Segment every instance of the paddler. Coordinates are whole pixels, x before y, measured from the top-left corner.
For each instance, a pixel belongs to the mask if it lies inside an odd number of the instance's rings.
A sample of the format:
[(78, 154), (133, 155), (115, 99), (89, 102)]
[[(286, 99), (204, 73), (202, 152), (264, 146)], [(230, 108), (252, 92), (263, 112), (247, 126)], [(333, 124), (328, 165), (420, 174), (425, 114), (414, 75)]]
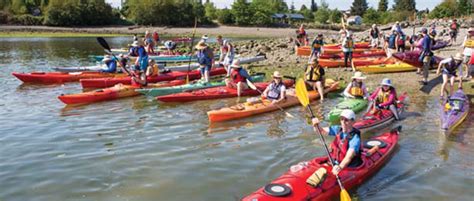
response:
[(326, 135), (335, 136), (334, 140), (330, 146), (330, 155), (335, 163), (332, 169), (332, 173), (337, 176), (344, 168), (349, 167), (354, 168), (360, 166), (363, 162), (361, 158), (361, 132), (357, 129), (353, 127), (355, 120), (355, 114), (351, 109), (346, 109), (341, 112), (340, 119), (340, 125), (335, 125), (328, 127), (324, 128), (320, 127), (320, 122), (318, 118), (313, 118), (312, 122), (315, 132), (321, 132), (321, 134)]
[(267, 87), (262, 94), (262, 97), (267, 99), (271, 101), (273, 105), (274, 104), (284, 101), (286, 98), (286, 88), (282, 80), (282, 75), (277, 71), (276, 70), (273, 74), (273, 79), (272, 81)]
[(397, 104), (397, 94), (395, 89), (390, 79), (386, 78), (384, 78), (381, 83), (381, 87), (379, 87), (373, 92), (369, 98), (370, 103), (368, 108), (372, 110), (372, 107), (377, 110), (380, 109), (388, 109), (393, 113), (396, 120), (399, 120), (399, 115), (397, 109), (396, 102)]
[(341, 45), (343, 53), (344, 53), (344, 67), (348, 67), (349, 66), (348, 63), (349, 61), (349, 65), (352, 61), (352, 56), (354, 45), (354, 41), (352, 37), (352, 33), (350, 32), (348, 32), (347, 35), (342, 42), (342, 45)]
[(352, 81), (348, 84), (343, 93), (343, 95), (347, 98), (356, 98), (367, 99), (369, 95), (366, 86), (364, 82), (362, 81), (366, 79), (366, 78), (361, 72), (357, 71), (358, 72), (355, 72), (351, 79)]
[(130, 47), (128, 56), (137, 57), (135, 61), (135, 66), (139, 66), (142, 71), (145, 71), (148, 66), (148, 55), (143, 45), (140, 44), (139, 41), (134, 41), (131, 48)]
[(200, 41), (195, 47), (197, 49), (197, 53), (196, 54), (198, 62), (200, 65), (201, 76), (201, 80), (204, 80), (205, 84), (209, 82), (209, 74), (211, 70), (212, 66), (214, 62), (214, 55), (212, 50), (204, 41)]
[(311, 90), (319, 91), (318, 92), (320, 95), (320, 101), (324, 101), (324, 90), (323, 92), (324, 87), (324, 83), (325, 77), (324, 79), (325, 72), (324, 68), (320, 66), (318, 61), (317, 58), (312, 58), (305, 70), (304, 80), (306, 84), (307, 85), (305, 86)]
[(133, 69), (133, 71), (131, 73), (131, 85), (137, 87), (143, 87), (147, 85), (147, 79), (146, 75), (142, 69), (138, 66), (134, 66)]
[(471, 71), (472, 70), (474, 70), (474, 69), (470, 69), (471, 64), (469, 64), (469, 61), (472, 60), (471, 55), (473, 55), (474, 53), (474, 28), (470, 27), (472, 28), (469, 28), (463, 42), (462, 47), (464, 48), (463, 50), (464, 60), (466, 67), (465, 69), (466, 73), (465, 78), (470, 79), (468, 78), (472, 78)]
[(429, 75), (429, 70), (431, 67), (431, 59), (433, 55), (432, 48), (432, 40), (430, 36), (428, 34), (428, 30), (425, 28), (423, 28), (422, 31), (423, 36), (422, 47), (422, 51), (419, 58), (419, 62), (422, 62), (423, 64), (423, 80), (420, 82), (424, 85), (428, 84), (427, 80)]
[(145, 74), (146, 74), (147, 77), (152, 76), (158, 76), (159, 74), (159, 67), (156, 63), (154, 59), (150, 59), (149, 61), (149, 65), (147, 69)]
[[(442, 100), (444, 97), (444, 91), (446, 86), (448, 82), (449, 79), (450, 83), (450, 93), (448, 94), (452, 95), (453, 93), (453, 89), (455, 78), (456, 76), (458, 78), (459, 82), (458, 88), (462, 88), (462, 70), (463, 58), (461, 54), (462, 53), (458, 53), (453, 57), (447, 58), (441, 61), (437, 69), (437, 73), (438, 75), (442, 72), (439, 70), (442, 70), (443, 82), (441, 88), (440, 96)], [(456, 74), (458, 70), (460, 74), (458, 77)]]
[(313, 41), (311, 45), (312, 50), (311, 53), (310, 58), (319, 58), (319, 56), (323, 53), (323, 49), (324, 43), (323, 34), (319, 33), (315, 39)]
[(230, 70), (231, 70), (229, 66), (232, 64), (235, 56), (235, 51), (234, 47), (230, 42), (229, 40), (224, 40), (223, 42), (222, 53), (220, 53), (224, 55), (223, 64), (225, 68), (227, 71), (227, 75), (230, 75)]
[(105, 55), (102, 61), (105, 65), (105, 68), (101, 69), (100, 72), (109, 73), (115, 73), (117, 69), (117, 62), (109, 55)]
[(237, 59), (230, 65), (232, 69), (230, 74), (230, 78), (226, 78), (225, 81), (227, 87), (230, 88), (237, 89), (237, 94), (240, 98), (242, 91), (248, 89), (247, 80), (247, 79), (251, 81), (251, 77), (248, 73), (240, 64), (240, 61), (241, 60)]

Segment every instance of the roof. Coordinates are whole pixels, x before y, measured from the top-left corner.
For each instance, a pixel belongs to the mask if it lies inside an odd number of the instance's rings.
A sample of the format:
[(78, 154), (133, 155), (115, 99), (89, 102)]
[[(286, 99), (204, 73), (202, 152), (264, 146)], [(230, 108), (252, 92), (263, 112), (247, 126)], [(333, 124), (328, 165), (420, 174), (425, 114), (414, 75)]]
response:
[(285, 14), (277, 13), (275, 14), (274, 14), (270, 17), (275, 18), (281, 19), (283, 18), (298, 19), (305, 19), (305, 17), (301, 14)]

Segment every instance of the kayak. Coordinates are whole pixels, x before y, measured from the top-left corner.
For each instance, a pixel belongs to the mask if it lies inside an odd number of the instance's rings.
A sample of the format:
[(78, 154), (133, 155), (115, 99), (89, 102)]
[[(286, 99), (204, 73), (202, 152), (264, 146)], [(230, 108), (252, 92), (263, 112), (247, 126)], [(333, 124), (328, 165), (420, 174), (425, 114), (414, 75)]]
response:
[[(396, 59), (384, 57), (380, 57), (382, 58), (359, 58), (353, 59), (354, 66), (363, 66), (372, 65), (391, 64), (395, 63), (398, 61)], [(319, 59), (319, 64), (324, 67), (334, 68), (335, 67), (344, 67), (344, 59), (336, 59), (338, 60), (330, 59)], [(350, 62), (348, 62), (348, 66), (352, 66)]]
[[(290, 167), (288, 171), (279, 177), (242, 199), (244, 201), (268, 201), (272, 200), (285, 201), (305, 201), (310, 200), (323, 201), (332, 200), (338, 198), (341, 190), (335, 177), (331, 172), (333, 167), (328, 164), (328, 156), (317, 157), (309, 161), (304, 161)], [(358, 167), (344, 169), (338, 174), (345, 189), (349, 191), (359, 186), (382, 168), (384, 164), (388, 162), (393, 155), (397, 146), (399, 135), (399, 129), (395, 129), (391, 131), (371, 138), (363, 142), (363, 149), (361, 156), (363, 163)], [(326, 169), (326, 178), (318, 186), (313, 186), (307, 183), (307, 179), (312, 175), (320, 168)]]
[[(97, 102), (113, 100), (128, 97), (132, 97), (141, 94), (135, 91), (135, 90), (141, 87), (129, 85), (118, 84), (113, 87), (86, 92), (75, 94), (62, 95), (58, 96), (59, 100), (66, 104), (85, 104)], [(163, 87), (174, 86), (182, 84), (186, 84), (184, 80), (176, 80), (169, 82), (165, 82), (153, 84), (148, 85), (147, 87)]]
[[(256, 115), (273, 111), (280, 109), (276, 106), (271, 104), (271, 101), (264, 99), (266, 100), (261, 100), (255, 103), (250, 103), (248, 102), (228, 107), (220, 108), (222, 109), (208, 111), (207, 114), (210, 122), (219, 122), (237, 119)], [(288, 89), (286, 93), (287, 94), (286, 99), (284, 102), (278, 104), (281, 108), (285, 108), (300, 104), (295, 94), (294, 89)], [(329, 92), (337, 90), (339, 86), (339, 83), (331, 79), (326, 79), (325, 94)], [(308, 94), (310, 100), (314, 100), (320, 97), (319, 93), (315, 91), (309, 91)]]
[(465, 120), (469, 113), (470, 107), (469, 98), (465, 95), (463, 91), (459, 89), (446, 101), (445, 100), (441, 106), (441, 128), (446, 131), (451, 131), (461, 124)]
[[(157, 62), (189, 62), (191, 59), (191, 62), (197, 62), (197, 58), (196, 56), (180, 55), (160, 55), (156, 56), (150, 55), (149, 54), (148, 59), (153, 59)], [(97, 61), (103, 61), (101, 60), (105, 57), (102, 55), (92, 55), (89, 57), (91, 57)], [(136, 57), (128, 56), (130, 57), (127, 57), (131, 60), (134, 60), (138, 58)], [(213, 57), (215, 58), (219, 58), (219, 55), (217, 54)]]
[[(303, 46), (301, 47), (296, 47), (296, 51), (295, 51), (297, 56), (309, 56), (311, 53), (311, 48), (308, 46)], [(328, 48), (324, 47), (324, 54), (338, 54), (342, 53), (342, 49), (340, 48)], [(380, 51), (380, 49), (374, 48), (355, 48), (354, 50), (353, 48), (353, 53), (358, 53), (376, 51)]]
[[(120, 83), (127, 85), (131, 85), (131, 79), (128, 75), (123, 77), (115, 78), (89, 79), (81, 79), (80, 81), (82, 88), (104, 88), (113, 86)], [(153, 83), (165, 81), (169, 81), (179, 79), (186, 79), (188, 72), (179, 72), (171, 71), (171, 72), (150, 77), (147, 77), (147, 83)], [(226, 74), (226, 70), (223, 68), (215, 68), (210, 71), (210, 76), (221, 75)], [(193, 80), (201, 78), (200, 70), (189, 71), (189, 80)]]
[(89, 72), (42, 72), (20, 73), (14, 72), (11, 74), (20, 80), (25, 83), (46, 84), (59, 84), (67, 82), (76, 82), (81, 79), (90, 78), (90, 79), (95, 78), (113, 78), (111, 77), (118, 78), (125, 77), (127, 74), (117, 73), (111, 73)]
[[(418, 60), (420, 56), (421, 52), (419, 51), (406, 51), (408, 52), (403, 52), (392, 54), (394, 55), (392, 56), (401, 61), (409, 64), (419, 68), (423, 66), (423, 63)], [(432, 58), (432, 62), (436, 64), (438, 64), (443, 58), (437, 56), (433, 56)]]
[(366, 108), (368, 104), (368, 100), (364, 99), (346, 98), (342, 101), (343, 102), (338, 103), (335, 108), (334, 108), (329, 112), (328, 117), (329, 122), (336, 124), (339, 124), (339, 120), (342, 110), (346, 109), (350, 109), (357, 113), (361, 111)]
[[(365, 113), (361, 118), (361, 119), (356, 121), (353, 126), (358, 129), (363, 133), (374, 130), (374, 129), (383, 127), (383, 126), (387, 125), (395, 120), (395, 118), (392, 112), (388, 109), (381, 109), (374, 112), (370, 111)], [(399, 114), (401, 114), (404, 110), (405, 103), (404, 102), (407, 98), (407, 93), (405, 93), (398, 97), (397, 105), (398, 113)]]
[(358, 66), (355, 68), (359, 71), (366, 73), (389, 73), (400, 72), (415, 71), (417, 68), (412, 65), (406, 63), (400, 62), (396, 62), (398, 63), (390, 64), (371, 65), (367, 66)]
[[(354, 48), (360, 48), (358, 49), (366, 48), (366, 49), (370, 48), (370, 43), (368, 42), (359, 42), (354, 44)], [(324, 47), (326, 49), (341, 49), (341, 44), (325, 44)], [(308, 47), (310, 46), (305, 46)]]
[[(256, 56), (252, 57), (239, 58), (240, 60), (240, 64), (248, 64), (250, 63), (262, 61), (266, 59), (266, 57), (264, 56)], [(184, 65), (172, 66), (166, 66), (162, 68), (167, 69), (168, 69), (172, 71), (188, 71), (188, 65), (189, 64), (182, 64)], [(200, 66), (199, 65), (198, 63), (193, 63), (189, 65), (189, 68), (190, 66), (191, 70), (196, 69)], [(221, 63), (220, 63), (216, 61), (214, 64), (214, 67), (221, 66)]]
[[(222, 81), (218, 81), (207, 83), (198, 82), (187, 84), (176, 86), (153, 88), (137, 89), (136, 91), (140, 93), (145, 95), (154, 97), (183, 92), (184, 91), (201, 89), (217, 87), (221, 86), (225, 86), (225, 80), (220, 80)], [(263, 81), (264, 77), (264, 75), (254, 75), (256, 76), (252, 76), (252, 82), (259, 82)]]
[[(357, 53), (353, 53), (352, 58), (360, 58), (371, 57), (375, 57), (386, 56), (386, 52), (383, 50), (377, 50), (375, 51), (369, 51)], [(343, 53), (333, 54), (328, 54), (324, 53), (319, 56), (320, 59), (344, 59), (344, 55)]]
[[(162, 96), (158, 96), (156, 99), (163, 102), (186, 102), (202, 100), (207, 100), (227, 98), (237, 97), (237, 89), (229, 88), (225, 86), (217, 87), (197, 90), (189, 92), (184, 92)], [(247, 89), (241, 92), (241, 96), (254, 96), (261, 94), (257, 90)], [(258, 90), (263, 91), (268, 86), (269, 82), (254, 83)], [(294, 80), (283, 80), (284, 84), (288, 87), (294, 85)]]

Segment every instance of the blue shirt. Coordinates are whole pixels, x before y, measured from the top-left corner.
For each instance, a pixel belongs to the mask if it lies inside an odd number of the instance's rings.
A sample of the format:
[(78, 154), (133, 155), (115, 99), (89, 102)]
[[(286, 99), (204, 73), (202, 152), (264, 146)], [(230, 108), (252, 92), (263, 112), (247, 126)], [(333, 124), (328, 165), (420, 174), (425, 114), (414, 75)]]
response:
[(114, 73), (116, 72), (116, 69), (117, 65), (115, 60), (111, 60), (113, 61), (107, 61), (106, 63), (107, 69), (103, 70), (101, 70), (101, 72)]
[(425, 35), (423, 39), (422, 48), (423, 46), (423, 51), (426, 53), (431, 52), (431, 38), (427, 35)]
[[(350, 141), (349, 142), (349, 149), (353, 149), (355, 151), (359, 150), (361, 142), (360, 138), (358, 135), (354, 135)], [(329, 127), (329, 135), (334, 136), (336, 136), (339, 131), (341, 130), (341, 126), (339, 125), (334, 125)], [(346, 138), (348, 134), (346, 133), (341, 132), (341, 139), (345, 139)]]
[(241, 68), (239, 71), (239, 74), (243, 77), (244, 77), (249, 80), (252, 81), (251, 78), (251, 77), (245, 69)]

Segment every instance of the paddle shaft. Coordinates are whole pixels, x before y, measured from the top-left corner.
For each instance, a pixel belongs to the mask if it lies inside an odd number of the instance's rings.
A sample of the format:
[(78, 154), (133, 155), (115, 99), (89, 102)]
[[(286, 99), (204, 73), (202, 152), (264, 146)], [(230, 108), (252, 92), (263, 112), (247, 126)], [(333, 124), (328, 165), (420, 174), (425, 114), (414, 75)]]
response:
[[(325, 148), (326, 154), (327, 154), (332, 166), (334, 167), (335, 163), (333, 159), (330, 154), (329, 149), (327, 146), (324, 136), (321, 133), (319, 126), (316, 126), (316, 130), (320, 137), (321, 141), (323, 144)], [(339, 176), (337, 175), (335, 175), (336, 178), (341, 189), (341, 190), (344, 189), (344, 188), (341, 181)], [(308, 110), (309, 110), (311, 115), (311, 119), (315, 118), (315, 116), (310, 106), (311, 105), (307, 105)]]

